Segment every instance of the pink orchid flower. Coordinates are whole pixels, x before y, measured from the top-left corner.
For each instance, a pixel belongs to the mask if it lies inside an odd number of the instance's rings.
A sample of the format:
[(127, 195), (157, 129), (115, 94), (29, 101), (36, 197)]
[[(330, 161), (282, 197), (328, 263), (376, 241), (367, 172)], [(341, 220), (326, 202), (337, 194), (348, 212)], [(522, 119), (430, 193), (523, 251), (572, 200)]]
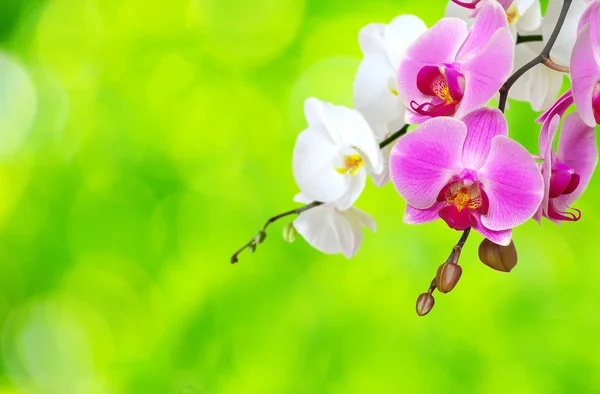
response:
[(587, 9), (582, 16), (579, 25), (579, 34), (572, 52), (570, 66), (573, 98), (581, 118), (586, 125), (592, 127), (600, 123), (600, 1), (595, 1), (589, 5)]
[(595, 128), (585, 124), (576, 112), (571, 113), (565, 117), (560, 135), (557, 152), (554, 152), (554, 140), (559, 127), (559, 122), (564, 111), (558, 111), (545, 118), (540, 135), (539, 144), (540, 155), (542, 160), (541, 170), (544, 180), (544, 197), (540, 206), (534, 217), (538, 222), (545, 217), (557, 223), (564, 221), (578, 221), (581, 217), (581, 211), (570, 207), (585, 191), (598, 162), (598, 151), (595, 139)]
[(509, 245), (511, 238), (511, 229), (530, 219), (537, 210), (543, 198), (543, 178), (533, 157), (518, 143), (507, 137), (508, 127), (503, 114), (498, 109), (482, 108), (469, 114), (461, 120), (448, 117), (434, 118), (424, 123), (416, 130), (406, 135), (398, 141), (391, 153), (390, 166), (391, 179), (400, 195), (406, 200), (407, 206), (404, 216), (404, 222), (413, 224), (429, 222), (441, 218), (453, 229), (462, 230), (471, 227), (496, 244)]
[(405, 117), (406, 123), (417, 124), (435, 116), (454, 116), (458, 118), (486, 104), (497, 92), (511, 72), (514, 54), (514, 47), (504, 9), (497, 1), (487, 0), (480, 7), (472, 29), (468, 31), (466, 22), (456, 18), (444, 18), (422, 35), (410, 46), (400, 64), (398, 72), (398, 93), (408, 110)]

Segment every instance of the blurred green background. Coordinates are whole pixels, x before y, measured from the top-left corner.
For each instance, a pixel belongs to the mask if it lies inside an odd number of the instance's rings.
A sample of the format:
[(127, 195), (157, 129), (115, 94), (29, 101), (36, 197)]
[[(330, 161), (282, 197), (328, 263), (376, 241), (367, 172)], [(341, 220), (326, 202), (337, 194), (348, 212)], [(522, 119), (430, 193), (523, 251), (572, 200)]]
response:
[[(25, 393), (329, 394), (372, 393), (600, 393), (600, 320), (597, 291), (600, 181), (596, 177), (579, 203), (584, 218), (577, 224), (529, 223), (514, 231), (521, 261), (511, 274), (497, 273), (478, 262), (476, 250), (481, 237), (473, 234), (461, 257), (465, 275), (452, 294), (437, 296), (436, 308), (425, 318), (416, 317), (413, 306), (460, 235), (440, 223), (412, 227), (401, 223), (404, 204), (391, 185), (379, 190), (370, 184), (357, 204), (377, 219), (378, 233), (367, 232), (361, 250), (353, 260), (320, 254), (300, 239), (290, 246), (280, 238), (282, 223), (275, 224), (255, 255), (243, 254), (238, 265), (229, 265), (229, 256), (256, 232), (267, 217), (296, 206), (291, 200), (297, 191), (291, 171), (291, 155), (297, 134), (305, 127), (301, 103), (309, 96), (351, 106), (352, 81), (361, 56), (356, 37), (361, 27), (371, 22), (386, 23), (401, 13), (419, 14), (430, 26), (443, 15), (445, 1), (357, 0), (172, 0), (167, 2), (134, 0), (1, 0), (0, 15), (0, 394)], [(528, 104), (510, 103), (511, 134), (535, 152), (538, 130)]]

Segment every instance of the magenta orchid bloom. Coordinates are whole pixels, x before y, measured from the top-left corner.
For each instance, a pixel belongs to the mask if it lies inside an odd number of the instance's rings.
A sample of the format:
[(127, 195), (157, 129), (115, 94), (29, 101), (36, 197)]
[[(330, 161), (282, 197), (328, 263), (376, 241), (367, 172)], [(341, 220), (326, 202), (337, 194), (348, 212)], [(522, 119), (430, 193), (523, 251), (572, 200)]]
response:
[(496, 244), (509, 245), (511, 238), (511, 229), (530, 219), (537, 210), (543, 198), (543, 178), (532, 156), (518, 143), (507, 137), (508, 127), (503, 115), (498, 109), (482, 108), (467, 115), (463, 120), (447, 117), (434, 118), (422, 124), (419, 128), (400, 139), (392, 151), (390, 161), (391, 178), (398, 192), (408, 202), (403, 221), (410, 224), (425, 223), (441, 218), (453, 229), (462, 230), (471, 227)]
[(410, 46), (400, 64), (398, 72), (398, 93), (408, 110), (405, 117), (406, 123), (417, 124), (435, 116), (454, 116), (458, 118), (486, 104), (497, 92), (511, 72), (514, 54), (514, 47), (505, 12), (502, 6), (494, 0), (487, 0), (481, 4), (473, 26), (469, 32), (465, 22), (456, 18), (444, 18), (426, 32)]
[(582, 16), (579, 27), (579, 34), (572, 53), (570, 66), (571, 74), (573, 98), (581, 118), (588, 126), (594, 126), (600, 123), (600, 1), (596, 1), (589, 6)]
[(595, 139), (595, 128), (585, 124), (576, 111), (566, 116), (563, 123), (558, 144), (558, 150), (554, 152), (553, 144), (558, 128), (561, 116), (557, 114), (547, 119), (543, 124), (539, 142), (540, 156), (544, 160), (541, 169), (544, 180), (544, 196), (542, 203), (534, 217), (539, 222), (543, 216), (557, 223), (564, 221), (578, 221), (581, 217), (581, 211), (570, 207), (584, 192), (590, 180), (598, 161), (598, 151)]

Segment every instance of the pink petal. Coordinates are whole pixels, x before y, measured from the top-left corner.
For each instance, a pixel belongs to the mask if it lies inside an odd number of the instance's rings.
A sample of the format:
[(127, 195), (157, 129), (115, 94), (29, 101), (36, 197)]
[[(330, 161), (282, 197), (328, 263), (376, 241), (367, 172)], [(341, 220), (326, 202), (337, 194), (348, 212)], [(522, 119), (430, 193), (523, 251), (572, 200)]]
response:
[(474, 23), (464, 43), (458, 52), (457, 59), (460, 61), (464, 61), (471, 57), (478, 57), (486, 47), (495, 33), (499, 29), (508, 27), (508, 22), (504, 8), (496, 1), (490, 1), (484, 3), (479, 9)]
[(457, 119), (443, 117), (431, 119), (424, 123), (416, 130), (409, 133), (398, 141), (391, 152), (390, 161), (390, 177), (399, 194), (412, 206), (419, 209), (425, 209), (431, 207), (435, 202), (440, 191), (450, 180), (453, 176), (458, 174), (462, 171), (461, 156), (462, 147), (466, 136), (466, 126)]
[(429, 208), (423, 209), (418, 209), (411, 206), (407, 204), (406, 208), (404, 213), (403, 222), (407, 224), (420, 224), (434, 221), (440, 219), (439, 212), (446, 205), (445, 201), (441, 203), (436, 203)]
[(593, 93), (597, 83), (600, 78), (600, 66), (592, 54), (594, 50), (592, 42), (590, 25), (586, 25), (581, 31), (573, 49), (571, 60), (571, 73), (573, 97), (581, 118), (588, 126), (595, 126), (596, 124), (592, 102)]
[[(487, 229), (481, 222), (480, 218), (478, 218), (476, 223), (473, 227), (474, 230), (478, 232), (483, 236), (496, 244), (505, 246), (509, 245), (511, 240), (512, 234), (512, 230), (510, 229), (498, 231)], [(477, 217), (477, 213), (473, 214)]]
[(424, 102), (428, 101), (428, 97), (419, 91), (417, 84), (417, 75), (424, 66), (438, 66), (447, 63), (453, 63), (460, 47), (468, 34), (465, 21), (453, 18), (443, 18), (435, 25), (416, 40), (407, 51), (400, 64), (397, 75), (398, 92), (406, 107), (410, 107), (410, 102), (415, 101), (420, 104)]
[(587, 187), (598, 162), (598, 150), (596, 142), (596, 137), (595, 128), (587, 126), (579, 117), (577, 113), (570, 113), (564, 120), (558, 145), (557, 155), (557, 159), (573, 169), (579, 176), (579, 185), (573, 192), (564, 196), (565, 203), (568, 207), (577, 200), (583, 193)]
[(479, 53), (464, 60), (460, 70), (463, 74), (465, 78), (465, 89), (463, 98), (455, 116), (459, 118), (475, 109), (484, 106), (497, 92), (506, 80), (512, 70), (514, 54), (514, 47), (511, 33), (506, 27), (496, 31), (489, 41), (487, 46)]
[(490, 153), (487, 161), (477, 174), (489, 199), (489, 212), (481, 217), (482, 225), (491, 230), (505, 230), (518, 226), (532, 217), (538, 208), (543, 197), (544, 191), (544, 181), (535, 161), (526, 149), (516, 142), (505, 136), (500, 135), (493, 138)]
[(540, 154), (544, 160), (541, 164), (540, 169), (542, 175), (544, 184), (544, 192), (542, 201), (540, 206), (542, 214), (547, 214), (548, 212), (551, 174), (552, 170), (552, 165), (554, 160), (553, 143), (559, 126), (561, 115), (554, 115), (554, 117), (550, 120), (545, 121), (542, 127), (538, 144)]
[(481, 168), (487, 159), (490, 151), (492, 139), (497, 135), (502, 135), (506, 136), (508, 133), (508, 127), (507, 122), (503, 114), (500, 110), (492, 108), (483, 108), (472, 112), (465, 116), (462, 120), (466, 125), (467, 129), (467, 136), (463, 147), (462, 158), (463, 165), (467, 168), (474, 170)]
[(573, 103), (573, 97), (572, 92), (573, 91), (569, 90), (562, 95), (562, 96), (558, 98), (556, 102), (544, 112), (541, 116), (536, 119), (536, 123), (541, 124), (545, 122), (547, 118), (558, 114), (561, 118), (566, 111)]

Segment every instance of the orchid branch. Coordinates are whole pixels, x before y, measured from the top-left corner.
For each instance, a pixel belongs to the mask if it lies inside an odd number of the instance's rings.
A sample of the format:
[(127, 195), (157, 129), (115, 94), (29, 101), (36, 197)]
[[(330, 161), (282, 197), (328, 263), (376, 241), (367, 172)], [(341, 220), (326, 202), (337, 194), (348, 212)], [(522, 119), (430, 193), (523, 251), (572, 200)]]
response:
[(550, 53), (556, 41), (561, 30), (572, 2), (572, 0), (564, 0), (559, 18), (555, 27), (546, 45), (540, 54), (515, 72), (509, 78), (500, 89), (500, 99), (498, 108), (503, 112), (505, 111), (509, 91), (516, 81), (528, 71), (532, 68), (539, 64), (542, 64), (550, 60)]
[[(267, 235), (266, 231), (269, 226), (280, 219), (292, 215), (298, 215), (308, 210), (323, 204), (323, 202), (314, 201), (301, 207), (279, 214), (268, 219), (265, 224), (252, 239), (245, 244), (232, 255), (230, 261), (233, 264), (239, 262), (238, 255), (247, 249), (252, 253), (256, 248), (256, 246), (264, 241)], [(380, 149), (384, 148), (406, 133), (410, 125), (405, 125), (399, 130), (395, 132), (378, 144)]]
[(519, 44), (531, 42), (538, 42), (543, 41), (543, 36), (541, 35), (517, 35), (517, 39), (516, 42), (517, 46)]

